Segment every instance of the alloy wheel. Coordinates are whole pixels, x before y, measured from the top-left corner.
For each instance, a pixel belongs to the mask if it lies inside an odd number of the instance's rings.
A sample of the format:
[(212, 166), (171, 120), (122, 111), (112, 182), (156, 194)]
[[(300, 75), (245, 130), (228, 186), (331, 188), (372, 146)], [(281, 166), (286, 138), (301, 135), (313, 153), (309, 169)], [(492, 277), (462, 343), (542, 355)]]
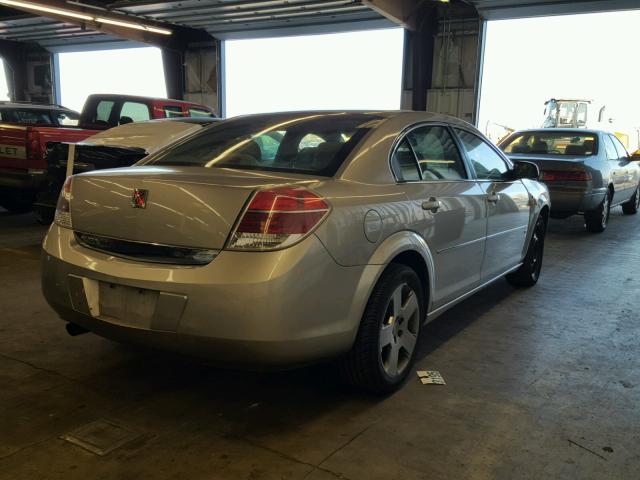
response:
[(544, 224), (539, 220), (535, 228), (532, 236), (530, 248), (531, 248), (530, 267), (533, 279), (536, 280), (540, 273), (543, 250)]
[(379, 351), (383, 368), (386, 374), (392, 378), (402, 375), (409, 364), (416, 345), (419, 327), (419, 305), (416, 293), (408, 284), (404, 283), (395, 289), (389, 301), (381, 327)]
[(610, 213), (610, 205), (609, 194), (606, 194), (604, 200), (603, 199), (602, 210), (603, 208), (602, 217), (602, 224), (603, 230), (607, 226)]

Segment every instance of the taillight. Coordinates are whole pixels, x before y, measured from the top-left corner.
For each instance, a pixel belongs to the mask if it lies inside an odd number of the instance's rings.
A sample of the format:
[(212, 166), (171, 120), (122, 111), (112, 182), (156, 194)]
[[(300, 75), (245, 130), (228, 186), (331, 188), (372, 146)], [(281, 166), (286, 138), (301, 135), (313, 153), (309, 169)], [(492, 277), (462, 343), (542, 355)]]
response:
[(584, 170), (559, 171), (549, 170), (545, 170), (541, 172), (540, 179), (542, 181), (547, 181), (551, 182), (556, 181), (588, 181), (592, 179), (591, 175), (588, 171)]
[(250, 201), (228, 243), (228, 248), (235, 250), (271, 250), (285, 248), (299, 241), (316, 228), (329, 212), (330, 206), (323, 198), (312, 192), (303, 188), (286, 187), (267, 190), (260, 190), (255, 193)]
[(65, 228), (72, 229), (72, 224), (70, 208), (70, 203), (72, 196), (72, 189), (73, 177), (69, 176), (65, 181), (58, 200), (55, 213), (54, 220), (55, 224)]
[(40, 145), (39, 138), (36, 131), (29, 129), (27, 131), (27, 143), (26, 141), (27, 149), (27, 159), (31, 162), (37, 161), (41, 158), (40, 151)]

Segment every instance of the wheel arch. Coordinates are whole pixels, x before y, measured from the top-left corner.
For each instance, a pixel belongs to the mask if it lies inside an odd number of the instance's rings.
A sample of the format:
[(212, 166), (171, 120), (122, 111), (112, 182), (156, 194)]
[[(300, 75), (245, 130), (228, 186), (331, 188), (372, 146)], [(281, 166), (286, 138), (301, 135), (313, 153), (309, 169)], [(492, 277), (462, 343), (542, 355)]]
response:
[(414, 270), (420, 279), (425, 297), (425, 315), (430, 311), (434, 295), (434, 288), (436, 280), (433, 254), (423, 237), (412, 231), (401, 231), (385, 239), (376, 250), (371, 258), (369, 264), (380, 265), (379, 269), (367, 297), (368, 299), (374, 287), (378, 282), (381, 276), (391, 263), (406, 265)]

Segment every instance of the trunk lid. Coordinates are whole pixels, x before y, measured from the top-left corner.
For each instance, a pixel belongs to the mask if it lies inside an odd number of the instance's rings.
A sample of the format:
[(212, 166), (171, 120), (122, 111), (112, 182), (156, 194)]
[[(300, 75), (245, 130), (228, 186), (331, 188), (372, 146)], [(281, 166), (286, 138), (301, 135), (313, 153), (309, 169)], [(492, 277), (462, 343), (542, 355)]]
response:
[[(296, 183), (307, 184), (318, 180), (313, 177), (301, 175), (283, 175), (278, 173), (192, 167), (153, 167), (142, 166), (113, 170), (104, 170), (74, 177), (71, 211), (73, 226), (76, 231), (131, 241), (197, 248), (221, 249), (251, 193), (258, 188)], [(135, 189), (147, 194), (144, 208), (133, 208), (133, 198)]]
[(556, 155), (543, 155), (538, 156), (530, 154), (509, 154), (508, 157), (513, 161), (527, 161), (537, 164), (540, 170), (567, 170), (584, 169), (584, 162), (593, 157), (589, 156), (578, 156)]

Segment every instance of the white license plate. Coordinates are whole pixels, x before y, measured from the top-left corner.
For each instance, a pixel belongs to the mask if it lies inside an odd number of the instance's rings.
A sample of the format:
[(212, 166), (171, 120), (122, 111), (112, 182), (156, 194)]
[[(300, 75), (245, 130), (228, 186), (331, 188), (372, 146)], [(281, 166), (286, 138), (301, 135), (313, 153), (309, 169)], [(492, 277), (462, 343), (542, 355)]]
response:
[(149, 328), (154, 314), (159, 293), (158, 291), (144, 289), (104, 282), (99, 282), (99, 316), (117, 320), (120, 323), (127, 325), (145, 328)]

